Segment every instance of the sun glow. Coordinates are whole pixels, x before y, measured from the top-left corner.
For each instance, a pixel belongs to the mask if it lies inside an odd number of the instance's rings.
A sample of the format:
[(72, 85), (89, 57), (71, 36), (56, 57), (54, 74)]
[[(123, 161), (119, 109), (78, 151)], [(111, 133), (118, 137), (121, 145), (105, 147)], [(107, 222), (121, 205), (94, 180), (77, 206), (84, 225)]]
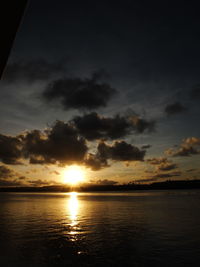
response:
[(65, 170), (64, 175), (64, 183), (70, 184), (72, 185), (76, 185), (80, 182), (84, 180), (85, 176), (85, 174), (83, 170), (80, 166), (78, 166), (74, 165), (69, 167)]

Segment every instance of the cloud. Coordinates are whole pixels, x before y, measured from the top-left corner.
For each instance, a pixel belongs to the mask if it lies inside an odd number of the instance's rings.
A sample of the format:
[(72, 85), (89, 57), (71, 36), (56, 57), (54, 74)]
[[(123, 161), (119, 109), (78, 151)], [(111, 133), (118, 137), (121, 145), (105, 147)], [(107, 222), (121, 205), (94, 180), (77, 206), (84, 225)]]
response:
[(160, 171), (167, 171), (172, 170), (177, 168), (177, 165), (174, 163), (164, 163), (162, 164), (158, 166), (157, 165), (157, 170)]
[(55, 63), (57, 62), (52, 63), (47, 61), (43, 59), (37, 59), (39, 60), (27, 61), (29, 62), (24, 61), (20, 61), (11, 63), (7, 66), (4, 74), (3, 81), (6, 83), (11, 83), (19, 81), (25, 81), (29, 83), (31, 83), (37, 81), (47, 80), (50, 78), (55, 77), (56, 74), (65, 72), (64, 71), (64, 65), (60, 62)]
[(152, 147), (150, 144), (145, 144), (140, 147), (143, 149), (148, 149)]
[(0, 179), (10, 178), (14, 176), (14, 174), (13, 170), (12, 170), (6, 166), (2, 165), (0, 165)]
[(156, 124), (154, 120), (148, 121), (142, 118), (141, 118), (137, 115), (131, 115), (133, 116), (129, 116), (128, 119), (131, 124), (134, 125), (135, 129), (137, 133), (143, 133), (145, 131), (150, 132), (148, 133), (155, 131), (155, 124)]
[(18, 136), (14, 137), (1, 134), (0, 135), (0, 161), (6, 164), (20, 164), (20, 160), (22, 156), (22, 146), (20, 136)]
[(144, 179), (140, 179), (134, 180), (134, 182), (138, 183), (142, 182), (141, 183), (145, 182), (143, 183), (148, 182), (153, 182), (157, 179), (153, 178), (146, 178)]
[[(102, 168), (109, 167), (108, 160), (117, 161), (143, 161), (145, 154), (145, 150), (141, 150), (137, 147), (127, 143), (124, 141), (116, 141), (111, 144), (106, 144), (102, 139), (99, 143), (96, 152), (90, 153), (88, 147), (85, 137), (89, 137), (85, 134), (84, 138), (82, 130), (78, 129), (73, 121), (68, 122), (56, 121), (52, 126), (44, 130), (45, 131), (37, 130), (27, 131), (20, 134), (15, 137), (0, 135), (0, 144), (2, 148), (0, 152), (0, 159), (3, 163), (10, 164), (22, 164), (21, 162), (28, 159), (30, 164), (47, 164), (66, 165), (75, 163), (84, 165), (94, 170), (98, 170)], [(108, 131), (104, 137), (108, 136), (108, 132), (112, 137), (112, 130), (114, 129), (108, 127)], [(103, 135), (98, 135), (95, 131), (95, 135), (93, 132), (93, 137), (102, 137)], [(110, 123), (110, 119), (105, 121)]]
[(115, 141), (114, 144), (110, 145), (109, 145), (104, 142), (100, 142), (98, 146), (98, 154), (99, 158), (106, 159), (110, 159), (116, 161), (143, 161), (145, 155), (145, 151), (138, 148), (132, 145), (127, 143), (124, 141)]
[(156, 166), (156, 170), (159, 171), (169, 171), (177, 168), (177, 164), (176, 164), (164, 157), (159, 157), (161, 158), (155, 158), (147, 159), (147, 162), (151, 164), (151, 165), (155, 165)]
[(165, 151), (165, 154), (176, 157), (177, 156), (189, 156), (193, 155), (200, 154), (199, 145), (200, 147), (200, 138), (195, 137), (191, 137), (191, 138), (184, 139), (181, 145), (176, 149), (171, 148)]
[(109, 165), (107, 161), (107, 158), (102, 158), (98, 153), (96, 154), (88, 153), (88, 154), (85, 159), (84, 162), (86, 166), (91, 168), (92, 170), (96, 171), (106, 167), (109, 167)]
[(198, 169), (193, 169), (195, 168), (191, 169), (187, 169), (186, 172), (193, 172), (197, 170)]
[(181, 174), (181, 172), (177, 171), (178, 172), (164, 173), (158, 173), (151, 178), (169, 178), (177, 176), (180, 176)]
[(89, 153), (86, 158), (85, 161), (85, 165), (90, 168), (94, 170), (98, 170), (102, 168), (109, 167), (108, 160), (117, 161), (127, 161), (125, 162), (134, 161), (143, 161), (145, 155), (145, 151), (138, 148), (130, 144), (128, 144), (124, 141), (116, 141), (112, 144), (111, 145), (107, 144), (103, 141), (101, 141), (98, 145), (96, 154)]
[(81, 116), (76, 116), (73, 120), (74, 123), (77, 129), (82, 136), (89, 140), (101, 139), (103, 138), (108, 139), (116, 139), (122, 137), (123, 137), (129, 133), (131, 125), (130, 124), (125, 118), (118, 115), (112, 118), (108, 118), (100, 116), (95, 112), (92, 112), (92, 113)]
[(164, 163), (166, 163), (168, 161), (167, 158), (161, 157), (157, 157), (159, 158), (151, 158), (146, 160), (147, 162), (153, 165), (158, 165)]
[(38, 187), (43, 186), (48, 186), (53, 184), (54, 185), (55, 185), (55, 181), (50, 181), (38, 179), (36, 180), (31, 180), (27, 181), (29, 182), (29, 185)]
[(148, 182), (154, 182), (160, 179), (166, 178), (177, 177), (181, 175), (181, 172), (177, 171), (178, 172), (165, 173), (161, 173), (163, 172), (159, 173), (155, 174), (155, 175), (148, 178), (134, 180), (134, 182), (140, 182), (142, 183), (145, 182), (143, 183)]
[(0, 179), (0, 185), (1, 187), (14, 186), (23, 186), (24, 185), (21, 181), (16, 179), (14, 180), (10, 180)]
[(72, 121), (80, 134), (80, 135), (84, 136), (87, 140), (104, 139), (118, 139), (132, 133), (133, 132), (137, 133), (141, 133), (145, 131), (151, 132), (154, 128), (155, 122), (146, 120), (135, 116), (123, 116), (117, 115), (113, 117), (104, 117), (99, 115), (95, 112), (91, 112), (93, 113), (86, 114), (82, 116), (76, 116)]
[(186, 110), (187, 112), (187, 108), (180, 103), (181, 102), (176, 102), (171, 104), (170, 104), (166, 106), (164, 112), (165, 110), (165, 113), (169, 116), (185, 112)]
[(49, 164), (54, 163), (64, 164), (76, 162), (82, 162), (88, 149), (84, 138), (80, 137), (77, 133), (73, 126), (67, 123), (61, 121), (57, 121), (52, 127), (43, 132), (36, 130), (31, 131), (24, 134), (23, 140), (24, 148), (24, 153), (25, 157), (30, 159), (30, 163), (34, 164)]
[(83, 79), (79, 78), (68, 78), (55, 80), (47, 85), (43, 93), (43, 98), (48, 102), (55, 102), (59, 101), (61, 107), (65, 110), (73, 109), (86, 110), (93, 110), (98, 108), (107, 106), (108, 101), (118, 92), (107, 83), (99, 81), (99, 76), (94, 74), (91, 78), (87, 78)]
[(200, 147), (200, 138), (195, 137), (192, 137), (185, 139), (184, 142), (186, 145), (199, 145)]
[(22, 176), (20, 176), (11, 169), (4, 165), (0, 165), (0, 186), (19, 186), (23, 185), (23, 180), (24, 180)]

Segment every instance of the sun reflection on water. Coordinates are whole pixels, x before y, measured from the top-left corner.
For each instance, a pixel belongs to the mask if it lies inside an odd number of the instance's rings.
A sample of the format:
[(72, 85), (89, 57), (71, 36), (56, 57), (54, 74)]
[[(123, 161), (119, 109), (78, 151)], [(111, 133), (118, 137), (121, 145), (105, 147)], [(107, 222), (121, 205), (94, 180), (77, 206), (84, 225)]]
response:
[(70, 195), (68, 202), (68, 208), (70, 223), (69, 222), (70, 230), (68, 233), (71, 237), (71, 240), (74, 241), (76, 240), (76, 236), (78, 233), (78, 220), (77, 218), (78, 214), (78, 210), (79, 206), (77, 194), (76, 192), (71, 192)]
[(77, 221), (78, 207), (78, 201), (77, 194), (76, 192), (72, 192), (71, 191), (69, 200), (68, 205), (70, 218), (71, 222), (70, 225), (73, 226), (77, 225)]

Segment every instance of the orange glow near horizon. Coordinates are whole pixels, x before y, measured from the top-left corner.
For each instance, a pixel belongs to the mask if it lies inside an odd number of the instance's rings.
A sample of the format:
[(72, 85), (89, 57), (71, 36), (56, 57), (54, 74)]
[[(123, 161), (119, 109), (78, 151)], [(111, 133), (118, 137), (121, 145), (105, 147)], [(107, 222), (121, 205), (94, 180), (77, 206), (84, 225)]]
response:
[(85, 173), (83, 169), (79, 166), (75, 165), (73, 165), (69, 167), (64, 171), (63, 177), (65, 185), (66, 184), (74, 185), (74, 186), (83, 181), (85, 177)]

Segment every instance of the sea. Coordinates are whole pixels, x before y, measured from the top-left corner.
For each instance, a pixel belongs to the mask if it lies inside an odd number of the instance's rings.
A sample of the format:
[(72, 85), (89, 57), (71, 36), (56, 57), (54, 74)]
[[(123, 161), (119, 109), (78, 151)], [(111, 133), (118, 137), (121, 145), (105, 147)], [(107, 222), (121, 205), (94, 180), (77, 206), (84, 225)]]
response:
[(0, 267), (17, 267), (76, 266), (100, 266), (104, 267), (119, 266), (196, 266), (200, 264), (200, 190), (157, 190), (155, 191), (115, 192), (81, 193), (74, 192), (66, 193), (0, 193)]

